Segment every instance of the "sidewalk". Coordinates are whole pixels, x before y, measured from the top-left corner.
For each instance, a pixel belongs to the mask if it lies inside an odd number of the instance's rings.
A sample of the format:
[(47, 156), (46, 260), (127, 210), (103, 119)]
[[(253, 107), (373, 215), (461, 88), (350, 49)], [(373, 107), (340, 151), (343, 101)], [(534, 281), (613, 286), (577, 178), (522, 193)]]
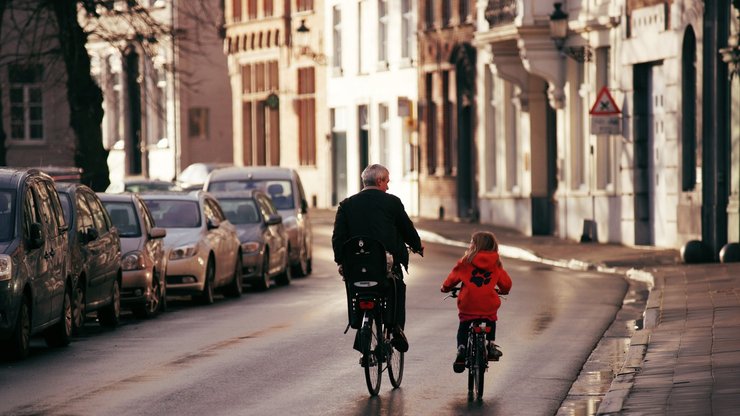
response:
[[(740, 415), (740, 263), (693, 265), (681, 264), (678, 251), (652, 248), (632, 248), (614, 244), (580, 243), (549, 236), (527, 236), (515, 231), (489, 225), (416, 218), (414, 222), (424, 241), (446, 243), (466, 248), (473, 230), (494, 231), (500, 243), (502, 256), (541, 262), (557, 266), (622, 274), (629, 278), (646, 281), (651, 288), (644, 316), (644, 328), (634, 333), (625, 362), (599, 407), (598, 415)], [(333, 222), (333, 210), (316, 210), (324, 221)]]

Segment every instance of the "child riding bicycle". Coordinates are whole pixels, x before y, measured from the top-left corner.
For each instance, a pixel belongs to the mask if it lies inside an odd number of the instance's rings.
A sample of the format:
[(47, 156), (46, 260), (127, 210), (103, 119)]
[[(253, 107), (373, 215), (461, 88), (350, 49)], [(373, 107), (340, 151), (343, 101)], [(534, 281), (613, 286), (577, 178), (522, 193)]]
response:
[(487, 335), (488, 359), (496, 361), (503, 355), (494, 342), (497, 317), (497, 311), (501, 304), (499, 294), (508, 294), (512, 285), (511, 278), (504, 269), (500, 260), (498, 250), (498, 243), (493, 232), (478, 231), (472, 235), (470, 244), (464, 255), (457, 263), (442, 284), (441, 291), (445, 293), (451, 291), (458, 283), (462, 283), (457, 302), (458, 306), (460, 324), (457, 333), (457, 355), (452, 367), (457, 374), (465, 370), (465, 360), (467, 332), (470, 323), (475, 320), (485, 320), (492, 330)]

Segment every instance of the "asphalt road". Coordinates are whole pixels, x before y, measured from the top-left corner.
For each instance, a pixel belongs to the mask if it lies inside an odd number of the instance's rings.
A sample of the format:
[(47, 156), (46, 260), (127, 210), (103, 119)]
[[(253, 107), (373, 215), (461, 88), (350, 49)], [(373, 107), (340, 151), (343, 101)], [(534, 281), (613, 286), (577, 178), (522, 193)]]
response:
[(496, 339), (505, 354), (499, 363), (493, 363), (486, 377), (486, 389), (482, 403), (467, 401), (467, 375), (452, 373), (457, 319), (454, 299), (443, 300), (439, 287), (463, 249), (427, 243), (426, 258), (413, 257), (408, 282), (407, 333), (410, 343), (402, 387), (394, 391), (385, 373), (379, 397), (369, 399), (358, 354), (352, 349), (353, 333), (343, 334), (346, 323), (345, 292), (331, 259), (328, 225), (315, 225), (314, 272), (309, 278), (294, 279), (292, 284), (262, 293), (247, 292), (241, 299), (218, 299), (215, 305), (195, 306), (184, 300), (173, 300), (170, 311), (151, 321), (138, 321), (128, 317), (116, 331), (101, 330), (96, 323), (88, 323), (86, 333), (65, 349), (49, 349), (39, 340), (34, 340), (31, 357), (22, 362), (0, 362), (0, 414), (37, 415), (359, 415), (382, 414), (391, 415), (466, 414), (554, 415), (587, 357), (621, 305), (627, 285), (621, 277), (556, 269), (535, 264), (503, 259), (514, 282), (513, 289), (501, 308)]

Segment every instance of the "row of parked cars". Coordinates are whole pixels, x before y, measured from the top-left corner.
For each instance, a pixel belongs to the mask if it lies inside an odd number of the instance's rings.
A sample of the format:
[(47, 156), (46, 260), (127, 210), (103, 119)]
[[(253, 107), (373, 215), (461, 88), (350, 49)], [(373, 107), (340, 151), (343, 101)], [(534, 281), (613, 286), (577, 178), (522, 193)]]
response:
[(31, 335), (42, 334), (49, 346), (67, 346), (72, 335), (83, 328), (86, 317), (94, 312), (101, 326), (116, 327), (123, 307), (129, 309), (139, 318), (150, 318), (167, 309), (167, 294), (192, 295), (194, 300), (208, 304), (213, 303), (216, 290), (230, 297), (240, 297), (245, 283), (258, 290), (267, 290), (273, 283), (288, 285), (294, 275), (305, 276), (311, 273), (312, 234), (305, 194), (297, 173), (291, 169), (260, 167), (225, 167), (212, 171), (201, 190), (184, 191), (164, 190), (97, 194), (82, 184), (57, 182), (39, 170), (0, 168), (0, 346), (7, 357), (22, 358), (28, 354)]

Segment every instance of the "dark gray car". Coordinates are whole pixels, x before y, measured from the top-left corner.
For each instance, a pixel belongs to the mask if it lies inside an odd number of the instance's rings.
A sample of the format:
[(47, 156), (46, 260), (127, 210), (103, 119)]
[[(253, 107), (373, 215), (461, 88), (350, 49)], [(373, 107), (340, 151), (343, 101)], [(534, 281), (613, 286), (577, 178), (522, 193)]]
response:
[(69, 268), (67, 226), (59, 198), (51, 177), (34, 169), (19, 170), (0, 167), (0, 346), (11, 358), (23, 358), (28, 355), (30, 336), (42, 332), (49, 346), (64, 346), (69, 343), (72, 330), (72, 278)]

